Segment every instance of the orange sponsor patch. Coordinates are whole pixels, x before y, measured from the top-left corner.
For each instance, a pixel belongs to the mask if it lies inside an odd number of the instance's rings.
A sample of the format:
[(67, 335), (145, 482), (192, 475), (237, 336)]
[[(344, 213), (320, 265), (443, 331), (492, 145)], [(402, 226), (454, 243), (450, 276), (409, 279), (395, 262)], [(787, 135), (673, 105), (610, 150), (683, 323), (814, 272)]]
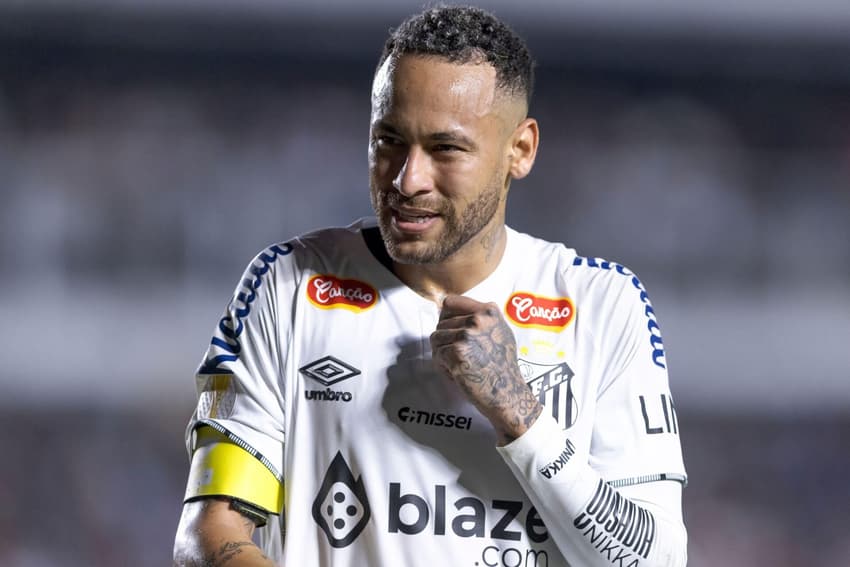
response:
[(366, 310), (377, 304), (378, 296), (377, 290), (372, 286), (357, 279), (343, 279), (329, 274), (317, 274), (310, 278), (307, 285), (307, 296), (311, 303), (316, 307), (324, 309), (340, 308), (358, 312)]
[(552, 298), (537, 295), (527, 292), (516, 292), (510, 296), (505, 305), (505, 312), (509, 319), (515, 324), (522, 327), (528, 327), (551, 331), (559, 331), (567, 327), (575, 317), (575, 309), (572, 300), (566, 297)]

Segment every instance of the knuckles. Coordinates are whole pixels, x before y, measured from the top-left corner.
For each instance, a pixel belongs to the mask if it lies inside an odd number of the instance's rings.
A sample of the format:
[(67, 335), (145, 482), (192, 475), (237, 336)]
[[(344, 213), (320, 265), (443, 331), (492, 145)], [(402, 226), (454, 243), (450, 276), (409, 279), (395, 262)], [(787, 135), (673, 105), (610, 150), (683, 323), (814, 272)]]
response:
[(473, 339), (474, 333), (471, 329), (465, 328), (458, 331), (456, 336), (459, 341), (463, 342), (467, 342)]

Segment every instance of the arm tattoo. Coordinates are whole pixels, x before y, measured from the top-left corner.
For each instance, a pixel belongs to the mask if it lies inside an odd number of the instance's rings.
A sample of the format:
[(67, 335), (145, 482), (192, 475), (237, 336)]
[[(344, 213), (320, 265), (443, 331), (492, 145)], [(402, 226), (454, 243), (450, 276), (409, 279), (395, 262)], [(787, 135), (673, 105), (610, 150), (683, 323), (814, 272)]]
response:
[(234, 557), (242, 553), (244, 545), (250, 546), (255, 545), (251, 542), (228, 542), (223, 544), (217, 553), (213, 557), (213, 564), (209, 567), (218, 567), (224, 565)]
[[(239, 542), (226, 542), (216, 551), (204, 558), (200, 562), (192, 561), (185, 564), (185, 567), (224, 567), (235, 557), (243, 552), (245, 546), (254, 546), (254, 543), (249, 541), (241, 541)], [(262, 559), (269, 561), (268, 557), (261, 553)]]
[(246, 547), (254, 547), (263, 560), (270, 562), (269, 558), (260, 551), (250, 539), (253, 533), (256, 526), (256, 519), (247, 514), (239, 508), (232, 505), (236, 500), (226, 496), (214, 496), (203, 499), (202, 505), (205, 509), (212, 501), (229, 502), (232, 508), (240, 513), (241, 524), (244, 529), (243, 536), (249, 539), (241, 541), (226, 541), (216, 550), (204, 553), (202, 557), (191, 559), (183, 558), (174, 560), (174, 567), (226, 567), (232, 559), (244, 552)]
[(517, 357), (516, 349), (510, 329), (502, 323), (492, 328), (485, 330), (475, 337), (469, 346), (468, 361), (459, 361), (458, 369), (464, 382), (481, 386), (486, 394), (485, 404), (494, 408), (514, 408), (518, 413), (512, 425), (522, 423), (527, 428), (531, 426), (541, 411), (541, 407), (523, 378), (518, 375), (518, 368), (512, 363)]
[[(199, 561), (190, 561), (184, 564), (185, 567), (223, 567), (232, 559), (243, 552), (243, 547), (254, 545), (252, 541), (244, 541), (240, 542), (225, 542), (218, 550), (213, 552)], [(180, 564), (175, 562), (175, 567)]]

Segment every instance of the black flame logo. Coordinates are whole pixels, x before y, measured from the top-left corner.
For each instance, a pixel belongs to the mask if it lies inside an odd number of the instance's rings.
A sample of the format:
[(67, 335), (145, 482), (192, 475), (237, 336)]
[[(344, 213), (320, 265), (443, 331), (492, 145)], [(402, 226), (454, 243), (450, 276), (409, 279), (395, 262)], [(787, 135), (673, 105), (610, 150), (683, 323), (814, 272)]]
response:
[(337, 452), (328, 469), (312, 507), (312, 515), (317, 524), (325, 533), (331, 546), (337, 548), (342, 548), (351, 544), (360, 534), (370, 519), (370, 509), (361, 477), (356, 480), (341, 453)]

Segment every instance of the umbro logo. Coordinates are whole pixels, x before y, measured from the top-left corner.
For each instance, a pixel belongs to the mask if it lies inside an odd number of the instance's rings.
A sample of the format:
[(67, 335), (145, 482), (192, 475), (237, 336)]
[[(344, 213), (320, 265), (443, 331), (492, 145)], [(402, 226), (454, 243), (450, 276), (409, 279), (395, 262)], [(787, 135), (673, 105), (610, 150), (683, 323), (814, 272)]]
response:
[(361, 374), (360, 370), (332, 356), (329, 355), (303, 366), (299, 370), (302, 374), (326, 386), (330, 386), (337, 383)]
[(306, 400), (324, 402), (352, 402), (353, 396), (352, 392), (331, 389), (330, 386), (361, 374), (360, 370), (332, 356), (328, 355), (300, 368), (299, 372), (305, 376), (322, 384), (326, 388), (317, 390), (305, 389), (304, 394)]

